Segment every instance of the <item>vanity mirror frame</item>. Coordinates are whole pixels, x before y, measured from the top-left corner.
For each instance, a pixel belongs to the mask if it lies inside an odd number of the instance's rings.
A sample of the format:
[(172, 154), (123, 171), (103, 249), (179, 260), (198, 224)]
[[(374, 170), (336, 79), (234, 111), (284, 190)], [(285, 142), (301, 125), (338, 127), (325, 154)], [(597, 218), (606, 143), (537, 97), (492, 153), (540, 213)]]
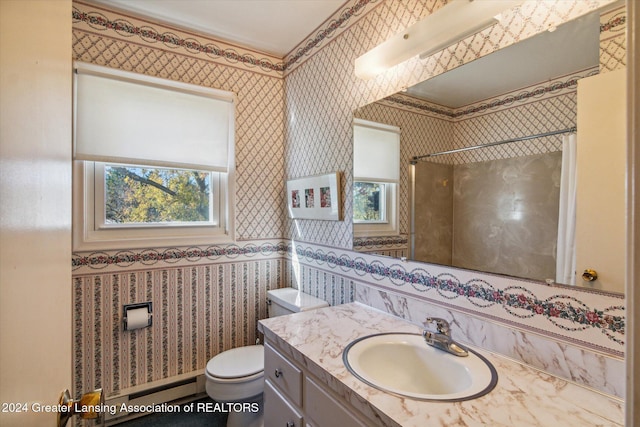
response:
[[(409, 257), (408, 249), (411, 237), (410, 224), (406, 212), (412, 208), (402, 207), (400, 233), (392, 236), (354, 236), (354, 250), (373, 254), (405, 259)], [(381, 104), (390, 102), (403, 103), (406, 109), (420, 109), (435, 117), (444, 116), (448, 113), (447, 109), (439, 105), (423, 101), (412, 103), (411, 98), (401, 93), (397, 93), (359, 108), (354, 112), (354, 117), (398, 126), (398, 122), (386, 121), (378, 117), (358, 114), (365, 108), (376, 103)], [(565, 76), (556, 79), (552, 79), (544, 85), (536, 84), (528, 88), (531, 92), (530, 96), (535, 99), (537, 90), (543, 93), (548, 87), (551, 92), (557, 89), (575, 91), (575, 83), (577, 79), (599, 73), (595, 70), (582, 70), (579, 76)], [(500, 105), (500, 101), (504, 104), (514, 103), (514, 96), (509, 99), (505, 96), (500, 96), (477, 102), (462, 109), (490, 109)], [(407, 204), (406, 195), (410, 193), (409, 183), (413, 172), (405, 170), (401, 179), (402, 204)], [(405, 151), (403, 146), (402, 161), (402, 167), (408, 164), (408, 159), (426, 154), (428, 152), (413, 149)], [(611, 10), (619, 9), (623, 2), (611, 2), (597, 10), (588, 11), (588, 13), (595, 13), (603, 15)], [(571, 121), (558, 123), (553, 129), (561, 129), (570, 128), (576, 125), (575, 116)], [(459, 267), (451, 267), (460, 269), (504, 276), (503, 274)], [(538, 283), (545, 284), (542, 280), (523, 277), (516, 278)], [(501, 138), (489, 138), (478, 142), (484, 143), (498, 141)], [(571, 19), (572, 20), (581, 17), (582, 15)], [(515, 42), (512, 46), (519, 45)], [(525, 88), (519, 91), (524, 92)], [(615, 294), (618, 292), (609, 292)]]

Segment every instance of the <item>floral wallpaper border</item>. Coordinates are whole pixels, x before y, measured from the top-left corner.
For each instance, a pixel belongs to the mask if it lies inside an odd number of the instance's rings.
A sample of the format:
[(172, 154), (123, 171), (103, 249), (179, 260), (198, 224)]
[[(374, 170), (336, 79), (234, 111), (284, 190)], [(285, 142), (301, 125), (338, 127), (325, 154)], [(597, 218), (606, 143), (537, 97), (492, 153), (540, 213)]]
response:
[[(221, 47), (224, 43), (203, 42), (191, 37), (169, 30), (160, 29), (160, 24), (147, 25), (118, 17), (110, 18), (103, 10), (108, 13), (110, 9), (103, 9), (95, 5), (89, 5), (78, 2), (73, 4), (72, 17), (74, 24), (83, 23), (94, 30), (103, 31), (113, 31), (126, 38), (136, 37), (147, 43), (161, 43), (170, 48), (183, 48), (191, 54), (202, 54), (214, 58), (222, 58), (232, 64), (241, 64), (250, 68), (258, 67), (263, 71), (268, 73), (275, 72), (281, 75), (299, 63), (313, 51), (321, 47), (322, 43), (336, 36), (339, 30), (343, 30), (349, 26), (356, 17), (363, 15), (371, 6), (380, 0), (357, 0), (351, 5), (345, 7), (324, 23), (317, 33), (305, 41), (282, 61), (278, 61), (275, 56), (267, 55), (259, 58), (250, 52), (251, 48), (241, 47), (242, 53), (232, 47)], [(79, 5), (92, 10), (80, 10)]]
[[(332, 252), (326, 253), (321, 250), (315, 250), (296, 246), (294, 251), (297, 256), (343, 270), (352, 270), (359, 276), (367, 275), (376, 280), (387, 278), (396, 286), (410, 286), (420, 293), (434, 288), (441, 297), (449, 300), (464, 297), (473, 305), (481, 309), (497, 304), (502, 306), (510, 315), (523, 319), (540, 315), (556, 326), (567, 331), (576, 331), (591, 328), (600, 329), (609, 339), (624, 346), (625, 316), (611, 314), (618, 310), (624, 310), (624, 305), (615, 305), (600, 309), (590, 307), (576, 297), (560, 293), (547, 298), (539, 298), (530, 290), (522, 286), (509, 286), (503, 289), (497, 288), (483, 278), (475, 278), (464, 282), (451, 273), (433, 275), (423, 268), (408, 270), (399, 264), (387, 265), (379, 261), (368, 262), (362, 257), (352, 258), (343, 254), (339, 256)], [(569, 320), (569, 325), (561, 323), (560, 319)], [(290, 252), (294, 249), (290, 246)]]
[(366, 248), (386, 247), (391, 246), (406, 246), (409, 241), (408, 237), (405, 235), (401, 235), (397, 236), (361, 237), (354, 238), (353, 245), (355, 250)]
[[(417, 296), (428, 295), (444, 303), (483, 314), (511, 319), (522, 326), (531, 326), (541, 331), (547, 331), (550, 326), (561, 335), (617, 355), (623, 352), (626, 322), (624, 296), (615, 294), (597, 294), (587, 289), (555, 286), (531, 286), (530, 282), (510, 277), (484, 274), (473, 271), (445, 269), (434, 265), (406, 262), (389, 263), (387, 259), (357, 252), (293, 241), (272, 241), (259, 243), (249, 242), (225, 246), (155, 249), (136, 251), (97, 252), (73, 255), (72, 264), (74, 275), (91, 274), (98, 270), (122, 271), (152, 265), (162, 268), (180, 261), (185, 265), (201, 262), (237, 262), (248, 258), (275, 257), (288, 257), (293, 261), (324, 269), (359, 282), (375, 285)], [(593, 331), (604, 336), (606, 340), (582, 338), (576, 338), (576, 334), (585, 332), (594, 338)]]
[(287, 55), (284, 66), (284, 70), (288, 71), (316, 48), (320, 48), (323, 42), (334, 37), (339, 29), (347, 27), (347, 24), (352, 24), (353, 18), (360, 16), (367, 11), (367, 6), (374, 4), (380, 0), (357, 0), (353, 5), (345, 8), (340, 12), (337, 17), (333, 17), (325, 23), (323, 28), (318, 31), (313, 37), (305, 41), (301, 47), (294, 49), (294, 53)]
[(626, 19), (625, 10), (613, 17), (608, 21), (600, 25), (600, 33), (607, 32), (614, 32), (620, 29), (616, 27), (626, 26)]
[(187, 38), (170, 31), (164, 31), (148, 25), (138, 25), (131, 21), (120, 18), (113, 19), (98, 10), (82, 11), (74, 4), (72, 15), (74, 25), (81, 23), (87, 24), (91, 29), (101, 31), (113, 31), (120, 35), (128, 38), (136, 37), (147, 43), (161, 43), (168, 48), (182, 48), (192, 54), (202, 54), (212, 57), (224, 58), (229, 63), (240, 63), (249, 67), (258, 67), (264, 71), (271, 72), (284, 72), (284, 63), (276, 62), (271, 58), (258, 58), (249, 52), (241, 53), (230, 47), (225, 48), (213, 43), (205, 43), (191, 37)]
[(504, 94), (497, 98), (472, 104), (456, 109), (451, 109), (416, 98), (409, 95), (399, 94), (392, 95), (378, 102), (387, 103), (390, 105), (396, 105), (420, 112), (434, 115), (437, 117), (443, 117), (450, 120), (454, 120), (469, 116), (485, 113), (491, 110), (497, 111), (512, 107), (514, 105), (524, 103), (530, 101), (539, 101), (541, 97), (553, 96), (570, 91), (576, 91), (578, 80), (598, 74), (598, 67), (569, 75), (559, 79), (547, 83), (549, 84), (532, 87), (527, 90), (520, 90)]
[(77, 273), (92, 273), (97, 270), (110, 269), (124, 269), (129, 267), (154, 266), (165, 267), (169, 264), (173, 264), (183, 261), (189, 264), (216, 261), (235, 261), (239, 258), (251, 258), (260, 255), (264, 256), (283, 255), (291, 249), (285, 242), (280, 241), (262, 242), (241, 244), (215, 245), (204, 247), (171, 248), (112, 251), (105, 252), (101, 251), (82, 253), (73, 253), (72, 258), (72, 270)]

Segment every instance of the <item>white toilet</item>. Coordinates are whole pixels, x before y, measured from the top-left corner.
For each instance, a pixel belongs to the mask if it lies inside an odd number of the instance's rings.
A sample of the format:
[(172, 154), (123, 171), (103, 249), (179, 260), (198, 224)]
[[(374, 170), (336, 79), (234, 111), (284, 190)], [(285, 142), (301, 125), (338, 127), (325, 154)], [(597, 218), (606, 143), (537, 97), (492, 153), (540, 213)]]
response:
[[(237, 407), (239, 411), (230, 411), (226, 427), (259, 427), (263, 425), (263, 407), (262, 401), (264, 386), (264, 347), (260, 345), (253, 345), (227, 350), (215, 356), (208, 362), (205, 370), (206, 384), (206, 392), (212, 399), (218, 402), (239, 404), (231, 407)], [(292, 288), (283, 288), (268, 291), (268, 303), (269, 317), (273, 317), (283, 315), (325, 307), (329, 305), (327, 302)], [(259, 411), (253, 412), (256, 406), (254, 403), (258, 403)]]

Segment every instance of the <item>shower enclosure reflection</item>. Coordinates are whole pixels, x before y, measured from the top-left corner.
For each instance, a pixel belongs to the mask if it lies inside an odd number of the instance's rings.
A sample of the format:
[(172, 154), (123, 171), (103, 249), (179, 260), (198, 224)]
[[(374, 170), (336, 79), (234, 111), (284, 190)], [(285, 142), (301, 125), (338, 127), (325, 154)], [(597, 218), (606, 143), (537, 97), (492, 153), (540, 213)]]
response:
[(527, 278), (556, 281), (556, 239), (557, 235), (562, 157), (561, 150), (548, 153), (464, 164), (449, 164), (420, 161), (415, 164), (412, 209), (411, 258), (420, 261)]
[[(419, 261), (561, 284), (572, 284), (621, 293), (624, 281), (612, 276), (613, 287), (605, 286), (604, 273), (594, 282), (583, 282), (581, 275), (584, 269), (598, 270), (597, 264), (609, 253), (622, 254), (617, 247), (582, 257), (573, 265), (571, 223), (565, 220), (575, 212), (583, 219), (590, 215), (600, 219), (591, 225), (592, 233), (582, 233), (580, 248), (598, 249), (601, 236), (607, 234), (618, 218), (599, 216), (601, 210), (625, 212), (617, 200), (594, 208), (580, 206), (581, 200), (609, 200), (609, 194), (624, 194), (624, 184), (610, 183), (597, 194), (577, 198), (577, 207), (573, 210), (564, 197), (561, 202), (563, 140), (569, 133), (554, 133), (577, 127), (578, 145), (591, 131), (579, 124), (579, 87), (581, 82), (616, 71), (604, 69), (601, 60), (600, 20), (602, 15), (625, 12), (613, 9), (596, 11), (559, 26), (555, 31), (542, 33), (442, 74), (354, 111), (354, 117), (400, 128), (399, 234), (355, 235), (354, 250), (398, 257), (410, 257)], [(582, 172), (578, 161), (578, 177), (594, 177), (624, 170), (624, 161), (618, 165), (616, 158), (615, 165), (588, 167)], [(457, 149), (512, 139), (521, 139), (550, 132), (555, 134), (518, 142), (466, 151)], [(604, 129), (603, 114), (595, 113), (586, 121)], [(409, 167), (413, 158), (449, 150), (453, 153), (420, 160)], [(614, 146), (613, 138), (599, 144), (609, 153)], [(625, 271), (622, 267), (606, 267), (611, 271)], [(625, 241), (617, 235), (610, 241)], [(604, 103), (592, 100), (588, 104), (599, 105)], [(410, 187), (415, 177), (415, 189)]]

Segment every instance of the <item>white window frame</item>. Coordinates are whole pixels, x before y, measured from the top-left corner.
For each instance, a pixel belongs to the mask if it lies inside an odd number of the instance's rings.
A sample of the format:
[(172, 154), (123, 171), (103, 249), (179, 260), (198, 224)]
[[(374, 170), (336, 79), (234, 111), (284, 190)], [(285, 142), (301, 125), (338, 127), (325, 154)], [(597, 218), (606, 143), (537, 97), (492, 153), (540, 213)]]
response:
[[(87, 160), (73, 160), (73, 215), (72, 226), (74, 251), (87, 251), (203, 245), (235, 242), (234, 212), (235, 180), (234, 126), (232, 122), (230, 129), (228, 152), (229, 161), (227, 172), (213, 172), (211, 187), (213, 194), (215, 223), (211, 224), (176, 223), (170, 224), (131, 224), (105, 225), (104, 216), (105, 196), (104, 163)], [(150, 79), (157, 83), (159, 79), (170, 88), (174, 82), (177, 87), (185, 84), (177, 82), (140, 75), (141, 82)], [(185, 169), (179, 165), (156, 166), (140, 164), (134, 166)]]
[(373, 182), (384, 185), (384, 202), (385, 218), (382, 220), (365, 220), (353, 221), (354, 235), (358, 237), (399, 235), (398, 224), (398, 210), (397, 183), (393, 182), (379, 182), (355, 179), (355, 182)]
[[(90, 161), (74, 161), (73, 216), (73, 246), (75, 251), (125, 249), (152, 247), (185, 246), (235, 242), (234, 235), (231, 225), (233, 208), (229, 203), (229, 193), (233, 187), (231, 174), (219, 173), (219, 177), (212, 185), (214, 203), (218, 222), (213, 225), (189, 224), (148, 224), (104, 225), (104, 169)], [(217, 194), (214, 185), (218, 186)]]
[[(99, 230), (118, 229), (129, 229), (133, 230), (137, 228), (147, 229), (152, 228), (199, 227), (224, 227), (224, 220), (220, 220), (220, 206), (224, 206), (224, 201), (221, 184), (224, 179), (221, 173), (209, 171), (210, 180), (209, 221), (187, 222), (174, 221), (163, 223), (107, 223), (106, 218), (106, 183), (105, 170), (107, 165), (112, 166), (139, 167), (142, 165), (125, 165), (97, 162), (86, 162), (93, 166), (93, 185), (95, 193), (94, 198), (94, 227)], [(157, 167), (148, 166), (149, 170)], [(168, 169), (158, 167), (156, 169)]]
[(389, 187), (388, 183), (380, 182), (366, 181), (358, 180), (354, 180), (354, 190), (356, 183), (375, 184), (379, 186), (381, 190), (379, 205), (381, 219), (377, 220), (367, 220), (353, 219), (354, 224), (380, 224), (389, 222), (390, 202), (391, 200), (390, 191), (392, 191)]

